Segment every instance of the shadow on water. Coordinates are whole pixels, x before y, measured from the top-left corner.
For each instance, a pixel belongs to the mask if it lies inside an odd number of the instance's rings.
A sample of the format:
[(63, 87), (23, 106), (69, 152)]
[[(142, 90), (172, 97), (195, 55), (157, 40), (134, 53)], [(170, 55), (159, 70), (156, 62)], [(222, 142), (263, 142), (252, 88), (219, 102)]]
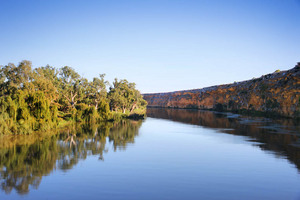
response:
[(251, 117), (228, 113), (222, 113), (189, 109), (175, 109), (153, 108), (149, 108), (147, 111), (147, 117), (166, 119), (187, 124), (198, 125), (209, 128), (218, 129), (220, 132), (229, 134), (249, 137), (249, 141), (254, 141), (253, 145), (257, 146), (264, 151), (269, 151), (277, 156), (285, 158), (296, 165), (300, 172), (300, 127), (299, 122), (292, 119), (271, 119), (259, 117)]
[(9, 194), (14, 188), (18, 194), (27, 194), (31, 188), (38, 188), (43, 176), (50, 174), (54, 169), (65, 170), (72, 169), (80, 160), (84, 160), (90, 155), (97, 155), (100, 160), (104, 160), (104, 154), (108, 151), (107, 142), (112, 143), (114, 151), (126, 149), (127, 143), (134, 143), (134, 138), (138, 135), (138, 131), (143, 121), (135, 121), (128, 120), (115, 123), (106, 123), (95, 125), (87, 125), (75, 126), (66, 128), (58, 133), (49, 133), (45, 135), (15, 136), (1, 136), (0, 141), (0, 179), (1, 189)]

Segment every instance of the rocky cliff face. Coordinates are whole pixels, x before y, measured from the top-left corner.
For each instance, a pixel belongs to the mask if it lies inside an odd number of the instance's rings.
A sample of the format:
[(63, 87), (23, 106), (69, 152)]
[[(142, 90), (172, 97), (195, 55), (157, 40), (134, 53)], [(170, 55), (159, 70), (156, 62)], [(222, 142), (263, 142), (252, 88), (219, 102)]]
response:
[(300, 117), (300, 62), (295, 67), (289, 70), (285, 71), (271, 73), (251, 80), (230, 84), (214, 86), (200, 89), (188, 90), (163, 93), (143, 94), (144, 98), (148, 103), (148, 107), (160, 107), (183, 108), (212, 109), (222, 111), (226, 110), (229, 111), (237, 111), (241, 110), (277, 113), (282, 116), (291, 117)]

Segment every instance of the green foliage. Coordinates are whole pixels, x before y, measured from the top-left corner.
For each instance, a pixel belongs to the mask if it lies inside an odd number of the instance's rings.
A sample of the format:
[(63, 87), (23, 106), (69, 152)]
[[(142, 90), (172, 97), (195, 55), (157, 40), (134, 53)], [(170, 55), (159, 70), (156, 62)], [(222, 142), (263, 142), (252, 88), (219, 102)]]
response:
[(57, 122), (58, 118), (58, 109), (56, 105), (51, 105), (50, 108), (50, 113), (52, 122), (55, 122), (53, 123)]
[(63, 110), (70, 110), (74, 108), (81, 96), (83, 88), (82, 87), (82, 80), (80, 76), (73, 68), (66, 66), (62, 68), (61, 69), (59, 75), (60, 75), (59, 80), (58, 89), (60, 93), (61, 97), (60, 97), (64, 105)]
[[(18, 66), (10, 63), (0, 68), (0, 134), (28, 134), (34, 131), (56, 128), (60, 124), (64, 124), (63, 121), (72, 121), (88, 123), (96, 123), (103, 121), (119, 119), (132, 113), (145, 113), (147, 104), (138, 90), (135, 89), (135, 83), (130, 83), (126, 80), (115, 80), (108, 93), (106, 87), (109, 83), (104, 79), (106, 74), (102, 74), (90, 81), (80, 76), (73, 68), (66, 66), (59, 69), (49, 66), (32, 69), (31, 62), (27, 60), (20, 62)], [(112, 114), (111, 111), (124, 113), (122, 115), (116, 114)]]
[(110, 88), (110, 92), (108, 93), (108, 97), (110, 101), (110, 104), (111, 110), (124, 113), (131, 113), (136, 109), (141, 108), (145, 108), (147, 105), (147, 103), (143, 98), (139, 91), (135, 89), (135, 84), (133, 83), (129, 83), (126, 79), (118, 81), (116, 78), (113, 84), (113, 87)]
[(127, 116), (125, 115), (127, 114), (120, 113), (122, 112), (117, 112), (113, 111), (111, 115), (111, 120), (116, 121), (120, 121)]
[(84, 117), (85, 121), (90, 123), (94, 123), (99, 119), (97, 111), (95, 107), (93, 106), (92, 106), (88, 107), (88, 108), (84, 110)]
[(77, 104), (75, 108), (76, 108), (76, 112), (75, 119), (77, 122), (82, 122), (84, 119), (83, 120), (84, 116), (84, 112), (88, 107), (86, 104), (82, 103), (78, 104)]
[(99, 103), (98, 109), (97, 109), (99, 116), (99, 120), (101, 121), (108, 120), (110, 117), (111, 116), (109, 107), (109, 103), (107, 101), (103, 100), (102, 99)]

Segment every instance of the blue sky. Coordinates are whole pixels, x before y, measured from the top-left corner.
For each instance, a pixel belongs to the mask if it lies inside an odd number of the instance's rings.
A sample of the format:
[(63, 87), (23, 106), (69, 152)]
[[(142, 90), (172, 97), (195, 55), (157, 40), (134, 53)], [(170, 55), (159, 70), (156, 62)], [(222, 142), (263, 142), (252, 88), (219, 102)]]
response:
[(168, 1), (128, 1), (124, 0), (82, 1), (68, 0), (54, 1), (10, 1), (0, 0), (0, 65), (5, 65), (10, 62), (17, 64), (22, 60), (26, 59), (32, 61), (34, 67), (43, 66), (49, 64), (55, 67), (71, 66), (83, 76), (91, 79), (101, 73), (106, 73), (106, 77), (111, 83), (115, 77), (121, 79), (125, 78), (131, 82), (135, 82), (142, 93), (172, 91), (199, 88), (249, 79), (280, 69), (284, 70), (294, 67), (296, 63), (300, 61), (300, 0), (281, 0), (217, 1), (213, 0), (201, 1), (176, 0)]

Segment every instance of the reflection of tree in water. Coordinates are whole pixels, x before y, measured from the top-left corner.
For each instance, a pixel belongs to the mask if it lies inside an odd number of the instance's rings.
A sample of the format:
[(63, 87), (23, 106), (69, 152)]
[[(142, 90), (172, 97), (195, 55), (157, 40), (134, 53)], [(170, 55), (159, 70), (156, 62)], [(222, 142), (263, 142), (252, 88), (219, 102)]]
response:
[(59, 146), (60, 150), (59, 149), (58, 167), (59, 169), (66, 170), (71, 169), (74, 165), (78, 163), (79, 160), (84, 159), (89, 155), (99, 155), (99, 159), (103, 160), (103, 152), (105, 152), (105, 148), (106, 138), (110, 130), (111, 124), (101, 124), (100, 126), (96, 125), (83, 125), (79, 127), (73, 127), (66, 131), (62, 134), (60, 134)]
[(25, 194), (29, 192), (29, 185), (33, 186), (34, 188), (38, 187), (43, 176), (48, 174), (52, 171), (55, 166), (57, 155), (57, 148), (56, 137), (54, 136), (48, 139), (29, 145), (15, 146), (11, 148), (7, 149), (0, 149), (0, 176), (1, 187), (6, 193), (10, 193), (12, 189), (16, 189), (17, 192), (21, 194)]
[(229, 116), (225, 113), (217, 113), (209, 111), (176, 109), (171, 109), (151, 108), (147, 110), (147, 116), (156, 118), (169, 119), (173, 121), (182, 122), (188, 124), (198, 125), (210, 128), (220, 129), (220, 132), (230, 134), (250, 137), (252, 141), (259, 142), (254, 144), (263, 150), (272, 152), (274, 155), (286, 158), (297, 166), (300, 171), (300, 129), (299, 122), (291, 119), (276, 119), (270, 120), (265, 118), (251, 117), (246, 117), (242, 116), (238, 117), (233, 115)]
[(98, 155), (100, 160), (104, 160), (103, 154), (107, 152), (106, 145), (107, 138), (113, 143), (115, 151), (118, 148), (124, 149), (127, 143), (131, 143), (134, 141), (134, 137), (138, 134), (138, 130), (141, 125), (142, 121), (123, 121), (116, 123), (106, 123), (98, 125), (84, 125), (76, 127), (72, 127), (62, 131), (62, 133), (54, 135), (41, 139), (33, 139), (29, 142), (23, 142), (28, 139), (24, 136), (23, 141), (16, 144), (11, 144), (3, 143), (4, 147), (0, 145), (0, 181), (1, 187), (6, 193), (10, 193), (14, 189), (20, 194), (24, 194), (28, 193), (31, 187), (38, 188), (43, 176), (47, 175), (55, 168), (63, 170), (67, 170), (70, 169), (80, 161), (90, 155)]
[(116, 152), (117, 148), (122, 149), (126, 149), (126, 145), (129, 143), (133, 143), (134, 141), (135, 136), (137, 136), (139, 128), (142, 122), (140, 121), (131, 121), (131, 123), (126, 123), (126, 121), (122, 121), (113, 126), (109, 134), (109, 141), (112, 141), (114, 146), (114, 149)]

